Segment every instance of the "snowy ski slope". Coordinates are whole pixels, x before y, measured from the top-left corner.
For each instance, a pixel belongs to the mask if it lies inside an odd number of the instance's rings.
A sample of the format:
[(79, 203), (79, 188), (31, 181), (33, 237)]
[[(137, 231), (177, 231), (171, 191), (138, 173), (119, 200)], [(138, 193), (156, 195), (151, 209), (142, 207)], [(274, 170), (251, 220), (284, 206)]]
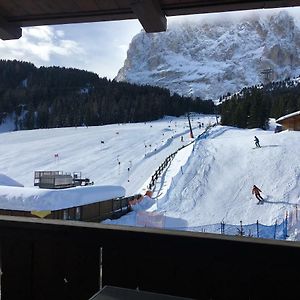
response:
[[(272, 227), (277, 219), (280, 226), (287, 210), (291, 212), (300, 201), (300, 133), (287, 131), (277, 133), (255, 129), (245, 130), (230, 127), (214, 126), (206, 138), (197, 138), (195, 143), (178, 152), (175, 158), (156, 183), (154, 194), (156, 204), (150, 207), (143, 206), (150, 211), (156, 211), (165, 216), (165, 228), (185, 230), (220, 232), (220, 222), (234, 226), (234, 231), (241, 220), (246, 225), (252, 226), (258, 221), (266, 226), (265, 231)], [(101, 126), (85, 128), (66, 128), (11, 132), (4, 132), (0, 134), (1, 145), (0, 150), (0, 172), (27, 186), (33, 186), (33, 174), (35, 170), (61, 170), (67, 172), (76, 172), (81, 171), (83, 176), (91, 179), (97, 185), (122, 185), (126, 190), (127, 195), (144, 192), (152, 174), (167, 156), (183, 145), (190, 142), (187, 117), (175, 118), (167, 117), (162, 120), (149, 123), (142, 123)], [(199, 136), (203, 131), (198, 122), (209, 124), (215, 123), (215, 116), (198, 116), (192, 118), (195, 138)], [(106, 222), (136, 226), (137, 211), (134, 211), (120, 219)], [(262, 196), (266, 199), (264, 205), (257, 205), (257, 201), (251, 193), (253, 183), (263, 190)], [(255, 135), (259, 137), (262, 148), (256, 150), (253, 139)], [(181, 143), (181, 135), (185, 140)]]
[[(45, 129), (11, 132), (1, 132), (0, 137), (0, 173), (7, 175), (25, 186), (33, 186), (34, 171), (45, 170), (60, 170), (66, 172), (82, 172), (82, 177), (87, 177), (97, 185), (120, 185), (124, 187), (128, 196), (143, 191), (149, 182), (149, 178), (166, 157), (183, 145), (190, 142), (188, 122), (187, 117), (165, 117), (164, 119), (152, 122), (129, 124), (117, 124), (104, 126), (69, 128)], [(199, 135), (204, 129), (199, 129), (198, 122), (208, 124), (215, 121), (215, 116), (198, 116), (191, 119), (195, 136)], [(185, 139), (181, 143), (181, 136)]]

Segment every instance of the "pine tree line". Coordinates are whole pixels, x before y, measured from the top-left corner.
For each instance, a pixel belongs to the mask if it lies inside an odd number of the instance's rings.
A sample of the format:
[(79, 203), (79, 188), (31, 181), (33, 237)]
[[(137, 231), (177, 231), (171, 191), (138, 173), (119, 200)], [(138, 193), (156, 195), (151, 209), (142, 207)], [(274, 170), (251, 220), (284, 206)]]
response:
[(213, 113), (215, 108), (212, 101), (203, 101), (199, 98), (194, 99), (176, 94), (171, 95), (168, 89), (149, 86), (142, 86), (100, 78), (95, 73), (70, 68), (52, 67), (44, 67), (36, 68), (33, 64), (25, 62), (0, 60), (0, 124), (7, 115), (13, 115), (17, 129), (51, 128), (56, 127), (79, 126), (85, 125), (90, 126), (116, 123), (149, 121), (157, 119), (167, 115), (178, 116), (190, 111), (202, 113)]
[(223, 125), (235, 126), (241, 128), (258, 128), (267, 129), (269, 118), (274, 118), (276, 119), (284, 115), (300, 110), (300, 86), (288, 78), (284, 81), (274, 82), (264, 86), (254, 86), (249, 88), (245, 88), (239, 93), (234, 95), (228, 100), (219, 105), (219, 111)]

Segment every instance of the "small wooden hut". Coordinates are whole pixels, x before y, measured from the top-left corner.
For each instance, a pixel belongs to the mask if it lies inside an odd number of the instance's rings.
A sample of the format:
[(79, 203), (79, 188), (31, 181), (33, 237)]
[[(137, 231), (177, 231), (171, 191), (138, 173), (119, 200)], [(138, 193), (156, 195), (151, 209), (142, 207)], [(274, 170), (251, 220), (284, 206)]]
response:
[(300, 111), (296, 111), (296, 112), (283, 116), (277, 119), (276, 122), (277, 123), (283, 126), (285, 130), (286, 129), (296, 131), (300, 131)]

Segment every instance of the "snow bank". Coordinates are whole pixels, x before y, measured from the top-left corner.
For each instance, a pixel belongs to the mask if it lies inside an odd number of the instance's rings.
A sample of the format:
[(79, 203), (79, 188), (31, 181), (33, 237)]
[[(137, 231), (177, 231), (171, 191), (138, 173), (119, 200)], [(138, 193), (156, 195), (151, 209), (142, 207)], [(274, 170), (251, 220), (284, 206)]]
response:
[(3, 209), (29, 211), (38, 210), (36, 211), (47, 210), (52, 211), (94, 203), (124, 196), (125, 194), (125, 189), (120, 186), (96, 186), (78, 187), (59, 190), (42, 189), (25, 187), (0, 186), (0, 208)]
[(9, 186), (22, 187), (24, 186), (20, 183), (9, 177), (5, 175), (0, 173), (0, 187), (1, 185), (5, 186)]
[(152, 206), (155, 202), (155, 200), (148, 196), (144, 196), (141, 202), (138, 203), (132, 206), (132, 210), (135, 211), (139, 211), (146, 210)]

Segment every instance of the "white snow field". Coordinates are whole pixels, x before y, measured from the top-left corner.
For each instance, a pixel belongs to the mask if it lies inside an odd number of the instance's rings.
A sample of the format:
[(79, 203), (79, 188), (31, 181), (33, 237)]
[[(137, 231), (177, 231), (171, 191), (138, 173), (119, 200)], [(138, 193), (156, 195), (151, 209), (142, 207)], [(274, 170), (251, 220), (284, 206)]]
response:
[[(161, 120), (143, 123), (125, 124), (116, 124), (112, 125), (88, 127), (45, 129), (10, 132), (1, 132), (0, 137), (0, 172), (24, 185), (32, 187), (34, 182), (34, 171), (55, 170), (67, 172), (81, 172), (83, 178), (88, 178), (97, 185), (122, 185), (126, 190), (126, 195), (130, 195), (144, 191), (149, 182), (149, 178), (166, 157), (182, 146), (190, 142), (188, 121), (187, 117), (166, 117)], [(204, 128), (199, 129), (199, 121), (206, 126), (216, 121), (215, 116), (198, 115), (194, 117), (190, 117), (195, 137), (203, 132)], [(183, 135), (183, 142), (180, 140)]]
[[(213, 232), (220, 233), (222, 221), (225, 227), (224, 232), (230, 234), (238, 234), (240, 229), (247, 235), (271, 238), (286, 238), (288, 226), (290, 239), (298, 239), (294, 220), (296, 205), (300, 200), (300, 132), (283, 131), (275, 134), (273, 130), (265, 131), (257, 129), (247, 130), (221, 126), (212, 127), (207, 135), (198, 136), (205, 130), (199, 127), (199, 122), (207, 125), (215, 122), (215, 116), (198, 115), (191, 118), (196, 142), (180, 150), (158, 180), (154, 189), (154, 201), (142, 202), (130, 213), (117, 220), (107, 220), (103, 223), (121, 224), (135, 226), (148, 226), (139, 221), (148, 216), (159, 221), (157, 226), (172, 229)], [(9, 132), (0, 134), (1, 145), (0, 152), (0, 173), (7, 175), (25, 186), (33, 186), (33, 175), (35, 170), (59, 170), (67, 172), (82, 172), (83, 177), (88, 177), (98, 185), (122, 185), (126, 190), (126, 195), (144, 193), (152, 175), (165, 158), (183, 145), (190, 142), (188, 123), (186, 117), (175, 118), (167, 117), (161, 120), (153, 122), (80, 128), (67, 128)], [(263, 205), (257, 205), (258, 200), (250, 193), (254, 184), (260, 188), (265, 201)], [(254, 148), (254, 135), (260, 139), (261, 148)], [(287, 211), (289, 217), (285, 220)]]
[[(300, 132), (285, 131), (278, 133), (256, 129), (246, 130), (229, 127), (217, 126), (212, 128), (208, 136), (196, 140), (195, 144), (182, 150), (163, 176), (164, 188), (159, 191), (157, 200), (155, 205), (147, 210), (165, 215), (164, 224), (158, 224), (164, 228), (195, 231), (221, 232), (221, 222), (224, 222), (224, 232), (230, 234), (239, 234), (241, 229), (240, 225), (242, 220), (242, 229), (245, 235), (284, 239), (290, 234), (289, 239), (297, 239), (296, 206), (300, 201)], [(139, 217), (138, 212), (134, 211), (120, 219), (105, 222), (130, 225), (135, 226)], [(254, 183), (262, 190), (262, 195), (265, 200), (264, 205), (257, 205), (258, 201), (251, 192)], [(261, 148), (255, 148), (254, 141), (255, 134), (260, 140)]]
[(124, 188), (120, 186), (91, 186), (85, 187), (79, 186), (75, 188), (57, 189), (39, 189), (31, 187), (21, 187), (0, 185), (0, 209), (28, 211), (51, 211), (63, 209), (112, 199), (124, 196), (125, 192)]

